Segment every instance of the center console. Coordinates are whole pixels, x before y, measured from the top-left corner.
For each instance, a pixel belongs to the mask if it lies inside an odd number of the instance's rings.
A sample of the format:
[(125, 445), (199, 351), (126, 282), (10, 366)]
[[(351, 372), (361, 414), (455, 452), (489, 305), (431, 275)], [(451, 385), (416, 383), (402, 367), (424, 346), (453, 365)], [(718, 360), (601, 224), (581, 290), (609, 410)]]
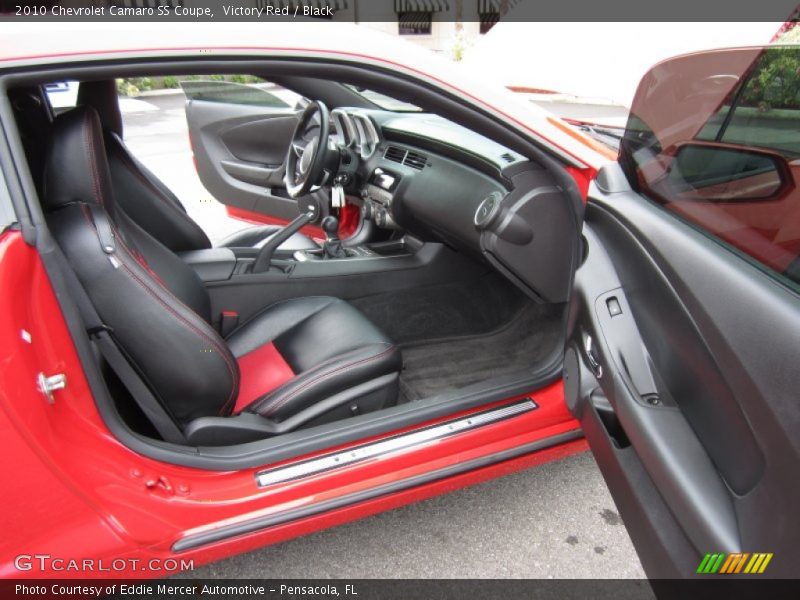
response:
[(408, 236), (397, 240), (374, 243), (361, 244), (354, 246), (342, 246), (342, 256), (335, 258), (325, 258), (323, 249), (309, 250), (298, 250), (293, 253), (294, 260), (300, 262), (319, 260), (368, 259), (412, 254), (421, 243), (414, 238)]
[(345, 248), (346, 257), (338, 258), (273, 258), (269, 270), (253, 272), (255, 257), (251, 249), (221, 248), (183, 253), (181, 258), (194, 269), (203, 281), (210, 297), (212, 319), (224, 335), (272, 304), (292, 298), (311, 296), (330, 296), (350, 300), (382, 294), (406, 291), (411, 288), (436, 285), (444, 280), (474, 277), (475, 266), (472, 260), (440, 243), (424, 242), (407, 235), (397, 240), (377, 243), (364, 243)]
[(179, 253), (180, 258), (194, 270), (202, 281), (206, 283), (217, 281), (222, 281), (230, 279), (236, 270), (238, 263), (238, 259), (233, 249), (229, 248), (212, 248), (210, 249), (188, 251)]
[(364, 244), (342, 248), (342, 255), (335, 258), (325, 256), (323, 248), (297, 250), (291, 255), (282, 255), (271, 260), (269, 270), (255, 274), (252, 269), (258, 252), (251, 248), (216, 248), (179, 253), (182, 260), (192, 267), (204, 283), (209, 283), (235, 280), (245, 284), (249, 279), (256, 281), (278, 277), (282, 274), (293, 278), (348, 275), (401, 268), (406, 261), (422, 249), (423, 243), (409, 235), (397, 240)]

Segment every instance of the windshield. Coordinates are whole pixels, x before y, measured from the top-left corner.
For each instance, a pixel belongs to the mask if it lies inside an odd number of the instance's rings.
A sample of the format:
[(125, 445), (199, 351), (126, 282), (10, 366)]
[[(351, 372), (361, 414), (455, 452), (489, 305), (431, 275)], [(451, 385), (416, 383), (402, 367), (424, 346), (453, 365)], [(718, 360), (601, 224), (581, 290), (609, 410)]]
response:
[(398, 112), (422, 112), (421, 108), (413, 104), (398, 100), (386, 95), (363, 87), (345, 84), (348, 88), (376, 105), (383, 110)]

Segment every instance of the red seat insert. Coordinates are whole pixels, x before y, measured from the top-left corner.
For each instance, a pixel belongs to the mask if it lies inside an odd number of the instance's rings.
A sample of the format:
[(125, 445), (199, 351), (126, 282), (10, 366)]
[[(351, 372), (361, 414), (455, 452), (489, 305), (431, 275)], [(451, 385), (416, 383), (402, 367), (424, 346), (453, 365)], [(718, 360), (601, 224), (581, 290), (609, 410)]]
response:
[(276, 348), (274, 344), (270, 342), (238, 358), (238, 362), (240, 370), (240, 380), (239, 391), (232, 414), (237, 414), (258, 398), (282, 385), (294, 377), (295, 373)]

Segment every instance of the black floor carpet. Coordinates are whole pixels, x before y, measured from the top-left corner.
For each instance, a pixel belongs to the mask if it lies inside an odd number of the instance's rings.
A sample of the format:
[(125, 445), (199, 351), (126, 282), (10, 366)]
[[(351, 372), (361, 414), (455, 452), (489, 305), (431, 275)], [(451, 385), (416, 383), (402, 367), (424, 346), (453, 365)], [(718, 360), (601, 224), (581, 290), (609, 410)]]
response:
[(523, 293), (497, 273), (488, 272), (474, 278), (432, 286), (411, 288), (406, 291), (369, 296), (351, 301), (368, 319), (379, 327), (394, 341), (399, 344), (428, 341), (446, 337), (484, 334), (496, 330), (515, 316), (529, 302)]
[(432, 341), (401, 344), (404, 366), (400, 381), (401, 391), (400, 402), (412, 401), (433, 396), (444, 391), (461, 388), (496, 377), (528, 370), (532, 371), (550, 359), (561, 343), (563, 305), (541, 305), (529, 303), (522, 306), (513, 317), (494, 331), (476, 335), (454, 337)]

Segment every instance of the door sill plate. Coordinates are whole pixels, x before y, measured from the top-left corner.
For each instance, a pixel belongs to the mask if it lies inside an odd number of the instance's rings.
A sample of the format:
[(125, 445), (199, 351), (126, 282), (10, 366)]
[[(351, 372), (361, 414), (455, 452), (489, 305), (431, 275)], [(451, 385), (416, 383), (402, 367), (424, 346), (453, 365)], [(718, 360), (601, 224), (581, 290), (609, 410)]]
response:
[(258, 472), (255, 476), (257, 486), (263, 488), (278, 484), (299, 480), (381, 457), (385, 455), (411, 451), (421, 446), (444, 439), (448, 437), (483, 427), (536, 410), (538, 406), (532, 399), (526, 398), (511, 404), (477, 413), (440, 424), (427, 427), (342, 451)]

